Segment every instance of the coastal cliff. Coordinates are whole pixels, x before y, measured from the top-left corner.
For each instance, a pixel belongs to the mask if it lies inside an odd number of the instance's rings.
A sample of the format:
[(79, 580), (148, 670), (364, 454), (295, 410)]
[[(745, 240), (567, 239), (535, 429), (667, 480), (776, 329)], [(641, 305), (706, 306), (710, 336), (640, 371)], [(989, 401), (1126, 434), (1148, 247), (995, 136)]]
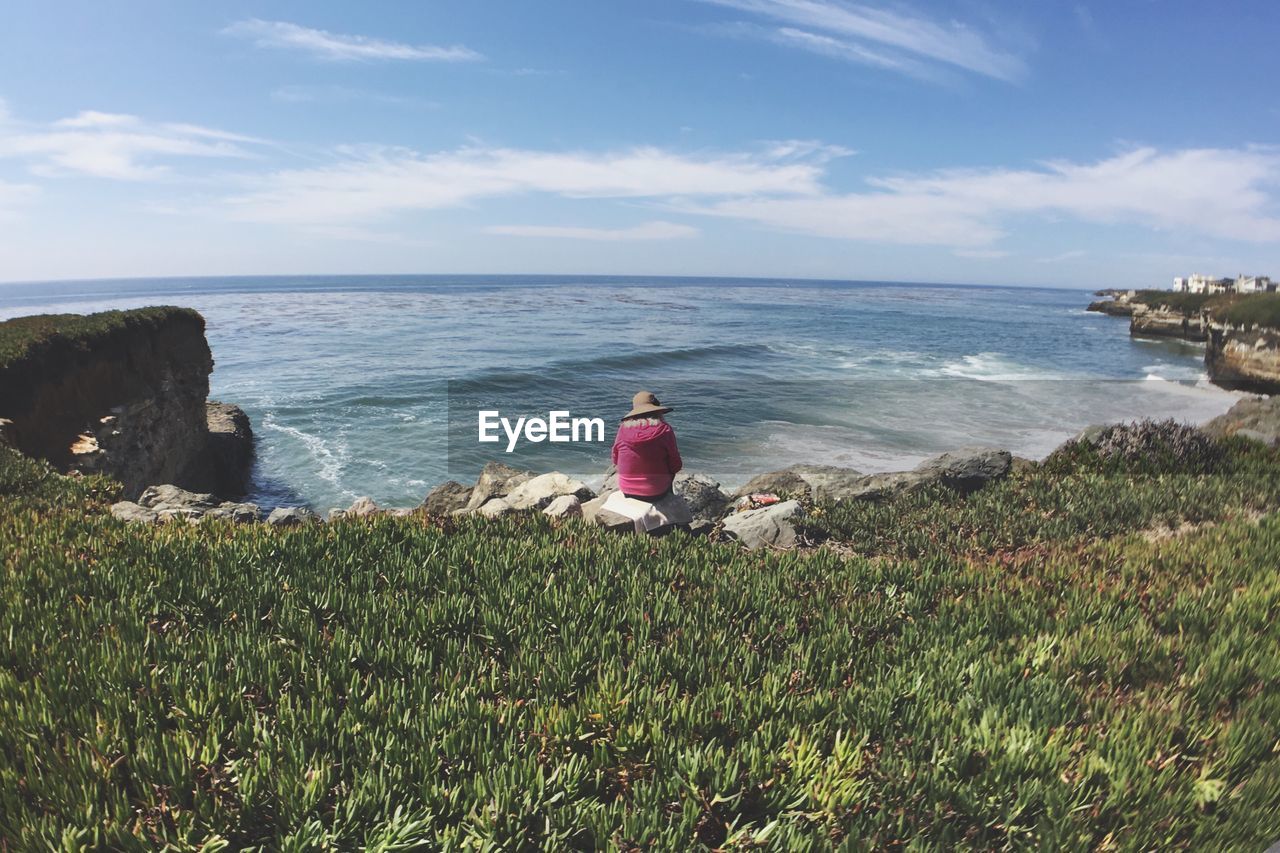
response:
[(165, 307), (84, 315), (49, 315), (20, 318), (0, 324), (0, 411), (5, 441), (24, 453), (47, 460), (60, 470), (107, 474), (121, 482), (130, 498), (155, 483), (171, 483), (228, 496), (240, 495), (247, 489), (252, 455), (252, 433), (246, 415), (236, 407), (207, 400), (213, 361), (204, 333), (204, 320), (196, 311)]
[(1206, 365), (1213, 382), (1228, 388), (1266, 394), (1280, 394), (1280, 329), (1237, 329), (1216, 325), (1211, 328), (1206, 349)]
[(1130, 335), (1134, 337), (1166, 337), (1206, 343), (1205, 364), (1210, 381), (1227, 388), (1269, 394), (1280, 394), (1280, 294), (1196, 294), (1151, 290), (1109, 293), (1112, 298), (1090, 303), (1088, 310), (1130, 318)]
[(1198, 342), (1207, 341), (1209, 333), (1207, 316), (1201, 314), (1189, 314), (1164, 306), (1153, 306), (1139, 303), (1130, 308), (1130, 335), (1137, 337), (1170, 337)]

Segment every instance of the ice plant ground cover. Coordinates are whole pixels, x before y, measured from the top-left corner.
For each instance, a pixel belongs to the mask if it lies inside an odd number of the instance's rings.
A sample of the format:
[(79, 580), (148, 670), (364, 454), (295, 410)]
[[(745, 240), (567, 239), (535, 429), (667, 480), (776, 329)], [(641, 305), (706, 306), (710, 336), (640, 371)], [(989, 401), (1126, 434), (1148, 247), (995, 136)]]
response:
[(827, 544), (802, 553), (753, 553), (703, 539), (622, 537), (531, 516), (492, 521), (373, 518), (291, 530), (225, 524), (126, 526), (104, 512), (117, 487), (102, 479), (71, 480), (0, 448), (0, 838), (6, 847), (389, 849), (410, 847), (691, 848), (971, 847), (1260, 849), (1280, 835), (1280, 455), (1259, 445), (1231, 439), (1191, 458), (1078, 445), (967, 498), (935, 491), (874, 505), (813, 507), (808, 535)]

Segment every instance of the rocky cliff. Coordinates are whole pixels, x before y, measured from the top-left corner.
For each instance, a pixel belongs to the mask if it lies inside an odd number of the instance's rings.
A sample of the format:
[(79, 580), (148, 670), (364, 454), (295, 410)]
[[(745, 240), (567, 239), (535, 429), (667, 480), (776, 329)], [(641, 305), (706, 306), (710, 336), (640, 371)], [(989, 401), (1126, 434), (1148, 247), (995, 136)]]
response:
[(1206, 365), (1210, 377), (1215, 383), (1229, 388), (1267, 394), (1280, 394), (1280, 330), (1265, 328), (1240, 329), (1218, 324), (1212, 324), (1206, 348)]
[(1208, 337), (1208, 321), (1204, 314), (1189, 314), (1163, 306), (1151, 306), (1143, 304), (1134, 304), (1131, 311), (1130, 335), (1140, 337), (1171, 337), (1200, 342), (1206, 341)]
[(247, 488), (252, 454), (252, 435), (246, 415), (235, 407), (206, 401), (213, 361), (204, 333), (204, 319), (193, 310), (166, 307), (85, 315), (49, 315), (21, 318), (0, 324), (0, 418), (4, 419), (6, 440), (24, 453), (46, 459), (62, 470), (106, 474), (122, 481), (128, 497), (135, 497), (151, 484), (169, 483), (234, 497)]

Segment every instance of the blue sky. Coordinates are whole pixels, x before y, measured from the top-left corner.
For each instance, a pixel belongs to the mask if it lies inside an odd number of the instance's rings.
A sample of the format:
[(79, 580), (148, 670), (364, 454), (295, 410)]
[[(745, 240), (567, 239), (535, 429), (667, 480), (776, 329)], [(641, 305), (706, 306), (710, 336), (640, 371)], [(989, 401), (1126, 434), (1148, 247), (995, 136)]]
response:
[(1115, 0), (1087, 3), (863, 3), (840, 0), (695, 0), (499, 2), (13, 3), (0, 30), (0, 281), (123, 276), (325, 273), (536, 273), (746, 275), (1078, 286), (1165, 286), (1174, 274), (1258, 272), (1280, 276), (1280, 47), (1280, 4)]

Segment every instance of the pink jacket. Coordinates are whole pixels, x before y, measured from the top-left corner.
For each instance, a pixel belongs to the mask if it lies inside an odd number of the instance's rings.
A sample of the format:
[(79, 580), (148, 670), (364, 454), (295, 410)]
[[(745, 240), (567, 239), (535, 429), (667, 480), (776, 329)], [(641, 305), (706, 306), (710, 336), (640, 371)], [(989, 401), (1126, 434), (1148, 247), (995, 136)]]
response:
[(664, 422), (651, 419), (637, 419), (620, 423), (612, 450), (612, 459), (618, 470), (618, 487), (623, 493), (631, 495), (652, 496), (661, 494), (671, 487), (674, 476), (682, 469), (682, 463), (673, 429)]

